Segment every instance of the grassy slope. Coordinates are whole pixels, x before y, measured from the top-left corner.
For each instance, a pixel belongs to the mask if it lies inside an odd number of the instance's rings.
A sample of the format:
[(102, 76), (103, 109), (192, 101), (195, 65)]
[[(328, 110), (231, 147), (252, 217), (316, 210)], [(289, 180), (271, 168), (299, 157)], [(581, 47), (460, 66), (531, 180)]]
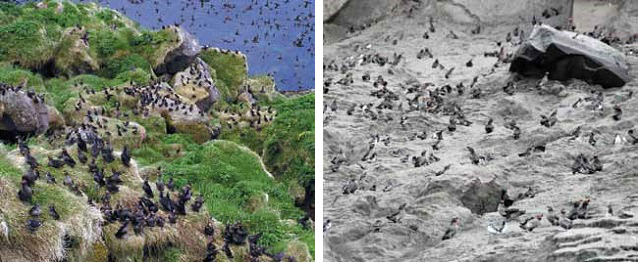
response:
[(232, 130), (224, 129), (222, 133), (222, 138), (244, 144), (261, 154), (270, 171), (279, 177), (283, 176), (285, 180), (296, 179), (300, 185), (307, 185), (314, 177), (314, 94), (308, 94), (302, 96), (276, 99), (271, 102), (262, 102), (262, 106), (272, 106), (277, 112), (277, 116), (271, 125), (260, 132), (250, 128), (236, 128)]
[[(224, 138), (247, 146), (262, 156), (264, 152), (269, 152), (264, 160), (269, 170), (279, 177), (275, 180), (266, 177), (254, 155), (241, 150), (235, 143), (220, 141), (199, 146), (180, 134), (166, 135), (151, 121), (139, 122), (149, 130), (148, 139), (140, 148), (133, 151), (133, 156), (143, 165), (156, 166), (161, 165), (181, 183), (189, 181), (205, 196), (207, 205), (213, 216), (224, 222), (244, 221), (252, 233), (265, 232), (261, 242), (274, 250), (281, 251), (290, 240), (300, 239), (309, 245), (314, 255), (314, 233), (310, 230), (303, 230), (296, 224), (286, 220), (295, 220), (302, 216), (302, 210), (295, 208), (291, 190), (308, 181), (312, 176), (314, 168), (314, 105), (314, 95), (287, 100), (279, 98), (272, 102), (262, 101), (264, 105), (271, 105), (280, 113), (273, 124), (261, 132), (244, 130), (250, 137), (240, 136), (236, 131), (224, 133)], [(157, 64), (157, 55), (174, 44), (175, 37), (171, 30), (154, 32), (140, 28), (129, 20), (110, 10), (97, 8), (92, 5), (64, 3), (63, 14), (56, 13), (56, 4), (49, 4), (49, 8), (39, 9), (33, 4), (27, 4), (22, 7), (0, 2), (0, 82), (19, 84), (27, 79), (29, 87), (41, 92), (46, 92), (48, 103), (61, 111), (70, 98), (77, 97), (78, 91), (74, 86), (78, 84), (100, 90), (107, 86), (115, 86), (130, 81), (149, 83), (151, 76), (151, 68)], [(82, 26), (88, 33), (89, 46), (88, 55), (100, 65), (94, 75), (64, 76), (46, 79), (32, 71), (40, 68), (50, 60), (66, 54), (60, 50), (69, 47), (68, 41), (63, 41), (65, 29), (77, 25)], [(237, 96), (239, 87), (247, 78), (245, 60), (239, 56), (204, 52), (201, 58), (210, 64), (216, 84), (225, 99), (231, 101)], [(0, 172), (0, 177), (12, 177), (13, 181), (20, 178), (16, 172)], [(167, 251), (167, 256), (173, 257), (181, 251), (173, 249)], [(46, 202), (50, 194), (42, 194), (36, 200)], [(68, 68), (56, 68), (57, 72), (69, 72)], [(268, 194), (268, 202), (264, 201), (263, 193)], [(59, 63), (67, 67), (72, 62)]]

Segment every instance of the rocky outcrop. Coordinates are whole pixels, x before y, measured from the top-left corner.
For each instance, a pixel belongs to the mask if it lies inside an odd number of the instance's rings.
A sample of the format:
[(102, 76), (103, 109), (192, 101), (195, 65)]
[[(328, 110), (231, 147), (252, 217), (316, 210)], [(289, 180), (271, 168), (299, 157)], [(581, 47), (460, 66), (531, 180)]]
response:
[[(151, 103), (148, 107), (150, 116), (160, 116), (164, 118), (166, 123), (167, 134), (176, 133), (183, 133), (188, 135), (200, 144), (215, 138), (216, 130), (210, 126), (210, 116), (202, 111), (198, 106), (179, 95), (166, 83), (162, 83), (157, 87), (152, 88), (158, 90), (157, 95), (164, 95), (162, 103)], [(148, 93), (139, 96), (141, 101)]]
[[(522, 20), (531, 20), (535, 16), (537, 21), (554, 26), (567, 27), (570, 22), (569, 18), (572, 14), (572, 0), (541, 0), (529, 1), (525, 0), (497, 1), (450, 0), (442, 1), (431, 0), (425, 1), (371, 0), (332, 0), (324, 2), (324, 20), (327, 24), (328, 32), (328, 39), (334, 38), (333, 34), (344, 34), (336, 27), (358, 29), (365, 28), (377, 22), (407, 13), (411, 18), (427, 21), (431, 18), (435, 25), (443, 21), (454, 23), (457, 31), (461, 28), (469, 33), (471, 29), (475, 29), (479, 26), (483, 29), (492, 29), (496, 26), (519, 26)], [(531, 24), (520, 27), (521, 32), (530, 31)]]
[(252, 94), (250, 92), (246, 91), (243, 91), (238, 97), (238, 102), (242, 102), (247, 104), (252, 105), (256, 103), (256, 101)]
[(179, 27), (171, 27), (171, 30), (175, 29), (178, 39), (178, 43), (173, 49), (168, 50), (161, 63), (156, 66), (154, 70), (156, 74), (175, 74), (185, 69), (193, 63), (201, 51), (201, 47), (197, 39), (191, 35), (191, 34)]
[(396, 8), (396, 7), (403, 2), (399, 0), (352, 0), (348, 1), (330, 1), (323, 6), (340, 6), (339, 10), (328, 10), (333, 14), (327, 22), (335, 24), (345, 27), (356, 27), (375, 22), (390, 14), (392, 10)]
[(420, 195), (423, 197), (444, 193), (453, 198), (452, 202), (458, 201), (466, 208), (473, 212), (472, 213), (481, 215), (488, 212), (496, 211), (501, 195), (502, 189), (493, 179), (488, 182), (484, 182), (478, 177), (468, 176), (450, 176), (434, 180), (430, 183)]
[(208, 66), (204, 61), (197, 57), (194, 62), (189, 67), (182, 71), (177, 73), (173, 78), (173, 87), (177, 93), (186, 99), (196, 104), (200, 110), (207, 112), (212, 107), (215, 102), (219, 100), (220, 94), (213, 80)]
[(574, 225), (574, 229), (558, 233), (546, 239), (544, 244), (550, 248), (548, 255), (547, 261), (559, 262), (578, 261), (638, 261), (638, 241), (636, 241), (634, 233), (638, 224), (636, 219), (619, 219), (616, 217), (610, 217), (606, 218), (598, 218), (591, 221), (577, 220)]
[(48, 108), (44, 101), (34, 93), (28, 93), (21, 90), (5, 89), (4, 87), (0, 87), (2, 93), (0, 95), (0, 114), (1, 112), (0, 130), (14, 136), (20, 134), (40, 134), (45, 132), (49, 126), (49, 119)]
[(564, 81), (574, 78), (581, 79), (594, 84), (599, 84), (606, 88), (623, 86), (630, 80), (629, 73), (629, 68), (623, 54), (617, 50), (597, 40), (587, 36), (571, 32), (557, 30), (547, 25), (535, 27), (529, 39), (517, 50), (509, 70), (523, 75), (541, 78), (547, 73), (549, 79)]

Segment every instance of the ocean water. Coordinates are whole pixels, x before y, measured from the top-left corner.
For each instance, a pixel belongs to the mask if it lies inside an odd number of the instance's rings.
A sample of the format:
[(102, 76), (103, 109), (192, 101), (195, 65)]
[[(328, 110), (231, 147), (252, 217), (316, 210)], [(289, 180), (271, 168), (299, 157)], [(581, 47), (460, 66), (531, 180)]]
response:
[(275, 78), (278, 90), (290, 91), (314, 89), (315, 23), (314, 0), (305, 1), (301, 0), (150, 0), (75, 0), (75, 2), (95, 2), (119, 11), (147, 28), (157, 29), (165, 25), (178, 24), (198, 38), (200, 44), (240, 51), (247, 55), (250, 75), (270, 74)]

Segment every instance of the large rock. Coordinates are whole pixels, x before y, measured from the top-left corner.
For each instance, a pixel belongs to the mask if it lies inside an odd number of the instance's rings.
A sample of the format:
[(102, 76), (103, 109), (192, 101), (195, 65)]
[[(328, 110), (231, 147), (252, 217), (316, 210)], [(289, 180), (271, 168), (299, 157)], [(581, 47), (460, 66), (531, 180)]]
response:
[(163, 60), (163, 62), (156, 66), (155, 71), (158, 74), (174, 74), (183, 70), (190, 66), (201, 51), (201, 47), (198, 42), (199, 41), (189, 33), (179, 27), (172, 27), (176, 32), (179, 40), (179, 45), (167, 52)]
[(478, 177), (455, 176), (451, 176), (448, 178), (443, 178), (433, 181), (426, 187), (426, 191), (421, 194), (424, 195), (432, 195), (438, 193), (445, 192), (450, 196), (454, 196), (465, 208), (469, 209), (472, 213), (481, 215), (485, 213), (496, 211), (501, 196), (502, 188), (493, 178), (487, 182)]
[(173, 79), (173, 87), (177, 93), (186, 99), (194, 103), (203, 111), (208, 111), (219, 98), (220, 94), (214, 83), (208, 66), (204, 61), (199, 58), (196, 58), (192, 65), (175, 75)]
[(151, 110), (151, 116), (160, 116), (164, 118), (166, 122), (167, 133), (182, 133), (190, 136), (195, 141), (199, 143), (203, 143), (215, 138), (216, 138), (217, 131), (210, 124), (210, 117), (197, 106), (193, 103), (178, 94), (173, 93), (173, 89), (166, 83), (161, 83), (161, 87), (157, 93), (161, 95), (166, 95), (173, 94), (177, 95), (170, 98), (165, 98), (166, 104), (180, 104), (180, 106), (174, 107), (174, 109), (158, 104), (154, 104), (148, 108)]
[(557, 30), (547, 25), (535, 27), (527, 41), (517, 51), (511, 64), (510, 71), (519, 73), (525, 76), (542, 77), (547, 71), (549, 79), (564, 81), (573, 78), (581, 79), (594, 84), (599, 84), (606, 88), (622, 86), (630, 80), (627, 63), (623, 54), (617, 50), (593, 38), (571, 32)]
[(0, 131), (8, 132), (10, 135), (27, 134), (39, 134), (43, 133), (48, 129), (49, 123), (49, 118), (47, 105), (37, 99), (32, 99), (25, 91), (19, 91), (3, 90), (0, 96), (0, 114), (1, 118), (0, 123)]

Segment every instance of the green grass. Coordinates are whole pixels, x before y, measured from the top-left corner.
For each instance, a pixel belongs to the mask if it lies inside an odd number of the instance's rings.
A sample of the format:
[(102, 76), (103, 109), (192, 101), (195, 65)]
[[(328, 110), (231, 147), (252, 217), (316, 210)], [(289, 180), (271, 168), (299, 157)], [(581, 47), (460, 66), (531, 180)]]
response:
[[(243, 221), (252, 233), (263, 232), (262, 244), (272, 248), (279, 247), (293, 239), (294, 233), (302, 231), (298, 225), (290, 225), (283, 223), (281, 219), (291, 219), (296, 220), (302, 216), (302, 211), (294, 206), (294, 199), (290, 196), (286, 185), (271, 178), (262, 170), (257, 157), (245, 150), (235, 143), (227, 141), (216, 141), (203, 145), (197, 145), (182, 157), (164, 165), (165, 173), (174, 177), (179, 185), (191, 183), (196, 191), (203, 194), (206, 200), (206, 204), (213, 217), (225, 223)], [(266, 193), (268, 197), (268, 202), (264, 201)]]
[(178, 262), (180, 261), (180, 257), (182, 253), (182, 251), (177, 248), (169, 248), (165, 250), (164, 251), (160, 261), (169, 262)]
[(0, 82), (9, 84), (13, 85), (17, 85), (21, 84), (26, 80), (29, 87), (34, 87), (38, 91), (43, 91), (44, 81), (41, 76), (35, 74), (30, 71), (6, 65), (7, 66), (0, 66)]
[[(275, 121), (259, 132), (249, 127), (229, 129), (223, 124), (222, 139), (233, 141), (247, 146), (262, 156), (266, 166), (276, 177), (277, 188), (271, 193), (283, 196), (291, 201), (295, 188), (310, 186), (314, 178), (314, 93), (290, 98), (280, 97), (271, 102), (265, 101), (260, 103), (261, 107), (270, 106), (278, 112)], [(294, 235), (307, 244), (311, 250), (311, 254), (314, 254), (314, 233), (296, 228), (272, 226), (268, 223), (252, 223), (256, 226), (265, 225), (269, 228), (258, 229), (276, 233), (272, 233), (267, 241), (273, 250), (282, 250), (287, 242), (280, 239), (282, 231)], [(258, 214), (250, 214), (256, 217), (243, 217), (248, 221), (257, 219), (253, 221), (268, 221), (274, 217), (266, 212)], [(232, 214), (238, 217), (242, 217), (242, 210), (227, 207), (220, 205), (219, 209), (228, 214)], [(217, 192), (218, 197), (233, 196), (237, 192), (214, 188), (210, 191)], [(224, 199), (224, 201), (231, 201), (231, 199)]]
[(0, 26), (0, 57), (3, 60), (17, 63), (25, 67), (38, 67), (44, 65), (48, 60), (52, 58), (54, 48), (53, 44), (47, 35), (44, 25), (30, 20), (19, 19), (11, 23)]
[(277, 111), (277, 115), (271, 126), (265, 130), (266, 136), (264, 147), (264, 162), (271, 168), (274, 173), (282, 175), (289, 179), (297, 179), (304, 186), (314, 178), (314, 153), (315, 149), (314, 132), (315, 128), (314, 123), (314, 94), (309, 94), (303, 96), (286, 99), (281, 99), (275, 102), (273, 106)]
[[(33, 3), (22, 5), (2, 3), (0, 7), (0, 26), (0, 60), (16, 63), (26, 68), (38, 69), (55, 57), (59, 50), (68, 50), (75, 38), (68, 39), (62, 36), (65, 30), (79, 26), (88, 32), (89, 49), (88, 53), (103, 69), (97, 72), (100, 76), (113, 78), (127, 71), (138, 68), (150, 72), (151, 66), (156, 67), (170, 47), (174, 46), (177, 38), (174, 30), (151, 31), (143, 30), (138, 34), (139, 29), (131, 22), (112, 10), (108, 9), (96, 9), (87, 4), (76, 4), (66, 1), (62, 1), (64, 8), (62, 13), (58, 13), (56, 1), (44, 1), (48, 3), (48, 8), (37, 8)], [(66, 56), (64, 52), (55, 60), (62, 60), (56, 64), (58, 71), (68, 72), (69, 61), (62, 61)]]
[(273, 123), (260, 132), (248, 127), (229, 130), (223, 125), (222, 139), (234, 141), (249, 146), (252, 150), (261, 154), (270, 171), (285, 181), (295, 180), (302, 186), (307, 185), (314, 177), (314, 94), (288, 98), (279, 98), (272, 102), (265, 102), (259, 105), (264, 106), (270, 106), (278, 112)]

